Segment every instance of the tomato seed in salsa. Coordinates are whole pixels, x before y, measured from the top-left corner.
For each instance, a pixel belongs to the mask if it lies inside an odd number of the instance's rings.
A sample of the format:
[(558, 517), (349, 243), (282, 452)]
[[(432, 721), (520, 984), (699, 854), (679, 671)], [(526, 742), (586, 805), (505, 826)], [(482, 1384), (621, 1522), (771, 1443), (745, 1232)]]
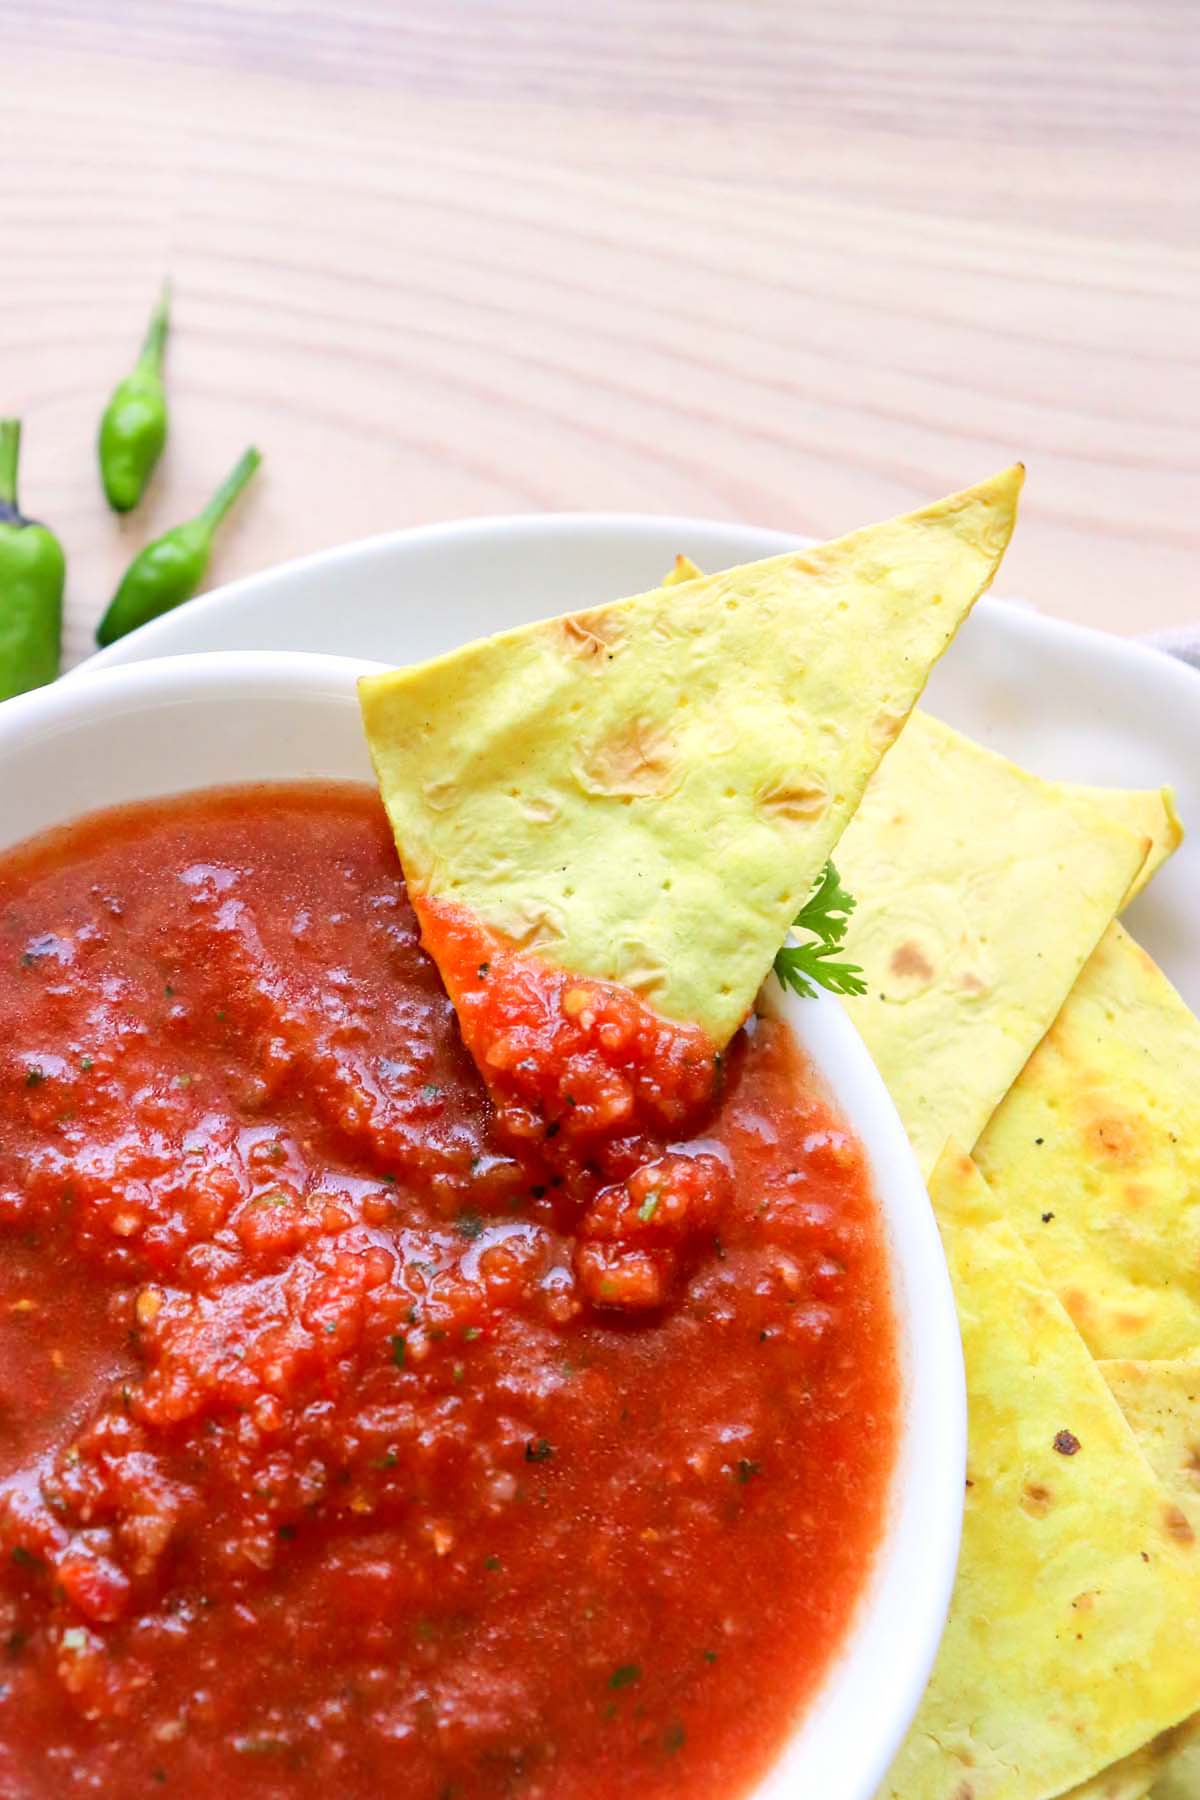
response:
[(473, 958), (463, 1030), (490, 1078), (482, 1080), (420, 935), (377, 796), (363, 788), (299, 785), (194, 796), (98, 816), (0, 859), (0, 1793), (13, 1800), (207, 1790), (223, 1797), (402, 1794), (409, 1800), (727, 1796), (747, 1792), (778, 1750), (846, 1632), (880, 1534), (898, 1427), (895, 1331), (882, 1230), (862, 1157), (779, 1021), (753, 1019), (721, 1058), (620, 990), (573, 980), (511, 953), (461, 917), (426, 918), (441, 957)]

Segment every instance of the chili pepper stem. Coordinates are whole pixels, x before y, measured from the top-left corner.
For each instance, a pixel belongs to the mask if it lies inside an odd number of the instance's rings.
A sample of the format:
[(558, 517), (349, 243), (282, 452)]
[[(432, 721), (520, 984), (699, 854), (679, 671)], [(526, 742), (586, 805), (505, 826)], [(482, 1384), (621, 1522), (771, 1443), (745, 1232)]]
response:
[(20, 420), (13, 418), (0, 419), (0, 502), (15, 509), (17, 505), (17, 481), (21, 428)]
[(157, 306), (150, 320), (138, 358), (139, 366), (152, 368), (155, 372), (160, 371), (169, 325), (170, 282), (164, 282)]
[(256, 448), (250, 447), (245, 453), (199, 516), (211, 533), (221, 521), (250, 479), (261, 462), (261, 456)]

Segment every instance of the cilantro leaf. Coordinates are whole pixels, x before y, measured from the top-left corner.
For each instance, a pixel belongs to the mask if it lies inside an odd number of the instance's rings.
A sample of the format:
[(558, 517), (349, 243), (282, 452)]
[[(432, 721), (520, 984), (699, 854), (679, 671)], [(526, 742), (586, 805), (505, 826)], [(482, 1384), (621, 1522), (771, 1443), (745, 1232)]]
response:
[(846, 961), (833, 960), (838, 947), (809, 943), (799, 945), (785, 945), (774, 959), (775, 972), (781, 983), (802, 997), (813, 997), (818, 986), (840, 995), (863, 995), (868, 991), (861, 967)]
[(855, 910), (856, 901), (841, 885), (840, 878), (832, 861), (827, 861), (816, 888), (794, 921), (793, 929), (809, 931), (827, 947), (839, 945), (845, 940), (851, 913)]
[(819, 986), (840, 995), (864, 995), (868, 989), (860, 966), (838, 957), (856, 901), (842, 886), (834, 864), (829, 860), (812, 895), (796, 917), (792, 930), (811, 934), (805, 941), (785, 944), (774, 958), (774, 969), (780, 983), (802, 997), (814, 997)]

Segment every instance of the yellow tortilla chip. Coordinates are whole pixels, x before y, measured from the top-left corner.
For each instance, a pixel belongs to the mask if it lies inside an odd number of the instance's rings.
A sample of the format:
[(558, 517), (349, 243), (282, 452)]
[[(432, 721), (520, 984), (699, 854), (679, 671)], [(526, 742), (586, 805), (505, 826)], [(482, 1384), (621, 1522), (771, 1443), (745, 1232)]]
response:
[[(1175, 1530), (1184, 1539), (1189, 1530), (1200, 1534), (1200, 1362), (1176, 1361), (1105, 1361), (1098, 1365), (1148, 1459), (1175, 1508)], [(1195, 1718), (1172, 1739), (1151, 1745), (1143, 1755), (1152, 1774), (1154, 1800), (1200, 1800), (1200, 1718)]]
[(696, 564), (686, 555), (679, 553), (675, 557), (671, 568), (663, 578), (662, 586), (678, 585), (691, 580), (701, 578), (702, 572)]
[(1103, 808), (1112, 822), (1122, 824), (1136, 835), (1150, 836), (1150, 847), (1144, 863), (1125, 898), (1124, 905), (1128, 905), (1146, 886), (1156, 871), (1174, 852), (1183, 840), (1184, 832), (1176, 807), (1174, 792), (1169, 786), (1153, 791), (1159, 805), (1146, 805), (1150, 795), (1144, 790), (1130, 790), (1099, 787), (1075, 787), (1073, 793), (1091, 795)]
[(1137, 1758), (1127, 1759), (1094, 1779), (1071, 1790), (1059, 1800), (1148, 1800), (1151, 1790), (1148, 1781), (1153, 1779), (1152, 1765), (1148, 1776), (1146, 1758), (1140, 1754)]
[(1117, 1762), (1091, 1782), (1083, 1782), (1083, 1786), (1071, 1787), (1069, 1795), (1062, 1795), (1060, 1800), (1147, 1800), (1150, 1795), (1148, 1780), (1153, 1780), (1153, 1760), (1140, 1754), (1135, 1757), (1128, 1757), (1122, 1762)]
[(1195, 1734), (1185, 1747), (1168, 1758), (1164, 1771), (1151, 1790), (1152, 1800), (1200, 1800), (1200, 1742)]
[(626, 984), (668, 1018), (696, 1023), (719, 1047), (742, 1022), (788, 926), (960, 621), (994, 574), (1013, 527), (1022, 471), (1018, 467), (931, 507), (825, 545), (501, 634), (415, 668), (363, 680), (360, 693), (368, 740), (412, 896), (457, 904), (519, 947), (536, 948), (561, 968)]
[[(1170, 1529), (1185, 1544), (1200, 1534), (1200, 1361), (1102, 1361), (1098, 1366), (1171, 1502)], [(1147, 1747), (1153, 1775), (1162, 1777), (1153, 1790), (1157, 1800), (1200, 1800), (1200, 1718), (1198, 1714), (1168, 1740)]]
[(1200, 1351), (1200, 1024), (1148, 955), (1116, 924), (1103, 937), (1052, 1027), (980, 1138), (974, 1154), (1010, 1221), (1018, 1229), (1096, 1357), (1174, 1358)]
[[(1192, 1720), (1159, 1735), (1132, 1755), (1111, 1766), (1092, 1779), (1070, 1790), (1061, 1800), (1143, 1800), (1151, 1794), (1158, 1800), (1166, 1792), (1159, 1782), (1195, 1753), (1193, 1746), (1197, 1737), (1197, 1726)], [(1186, 1789), (1186, 1800), (1197, 1800), (1200, 1789)], [(1182, 1789), (1174, 1800), (1185, 1800)]]
[(1055, 1016), (1084, 964), (1136, 881), (1153, 845), (1170, 838), (1169, 814), (1161, 791), (1110, 792), (1044, 781), (921, 712), (915, 713), (875, 774), (837, 849), (838, 872), (858, 903), (846, 938), (846, 955), (864, 969), (869, 992), (845, 1002), (891, 1093), (926, 1176), (949, 1138), (973, 1143)]
[(1059, 1800), (1147, 1800), (1157, 1770), (1153, 1760), (1144, 1752), (1139, 1752), (1136, 1756), (1125, 1759), (1091, 1780), (1072, 1789)]
[(1147, 1800), (1154, 1780), (1161, 1769), (1161, 1763), (1144, 1749), (1131, 1757), (1124, 1759), (1090, 1780), (1071, 1789), (1060, 1800)]
[(1098, 1365), (1154, 1470), (1172, 1498), (1181, 1522), (1179, 1529), (1200, 1531), (1200, 1361), (1182, 1360), (1105, 1360)]
[(967, 1374), (970, 1438), (962, 1559), (945, 1638), (919, 1715), (881, 1791), (881, 1800), (1050, 1800), (1141, 1751), (1149, 1738), (1191, 1714), (1200, 1702), (1200, 1553), (1165, 1524), (1166, 1497), (1081, 1340), (968, 1157), (952, 1149), (939, 1162), (931, 1187), (958, 1301)]

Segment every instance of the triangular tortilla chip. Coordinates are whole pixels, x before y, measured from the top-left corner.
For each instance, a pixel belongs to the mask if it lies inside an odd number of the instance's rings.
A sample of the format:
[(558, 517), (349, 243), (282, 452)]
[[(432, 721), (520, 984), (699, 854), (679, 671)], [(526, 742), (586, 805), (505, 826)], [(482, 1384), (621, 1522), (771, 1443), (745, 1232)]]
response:
[(1200, 1726), (1194, 1726), (1181, 1750), (1171, 1751), (1157, 1780), (1150, 1790), (1152, 1800), (1200, 1800)]
[(930, 1184), (958, 1301), (967, 1376), (970, 1440), (962, 1558), (947, 1630), (923, 1707), (880, 1793), (893, 1800), (1049, 1800), (1140, 1751), (1150, 1737), (1190, 1715), (1200, 1701), (1200, 1554), (1166, 1525), (1167, 1499), (1085, 1347), (968, 1157), (949, 1150)]
[(1148, 1800), (1155, 1771), (1152, 1760), (1147, 1758), (1143, 1752), (1134, 1758), (1126, 1759), (1092, 1780), (1073, 1789), (1057, 1800)]
[(1158, 1768), (1153, 1758), (1143, 1751), (1105, 1771), (1091, 1780), (1071, 1789), (1056, 1800), (1147, 1800)]
[(671, 568), (663, 578), (662, 586), (678, 585), (702, 577), (702, 571), (686, 554), (678, 553), (675, 557)]
[(984, 1132), (974, 1153), (1007, 1216), (1021, 1234), (1095, 1355), (1103, 1358), (1187, 1356), (1200, 1349), (1200, 1024), (1148, 955), (1118, 926), (1112, 926), (1091, 958), (1058, 1017)]
[(1018, 467), (931, 507), (825, 545), (501, 634), (418, 667), (363, 680), (360, 692), (367, 735), (413, 900), (454, 904), (515, 946), (537, 949), (560, 969), (627, 984), (667, 1019), (698, 1025), (719, 1048), (744, 1019), (790, 923), (957, 626), (994, 574), (1013, 527), (1022, 471)]
[[(1160, 1734), (1132, 1755), (1111, 1766), (1092, 1779), (1070, 1790), (1059, 1800), (1145, 1800), (1146, 1795), (1153, 1795), (1155, 1800), (1163, 1800), (1166, 1791), (1160, 1782), (1173, 1779), (1175, 1771), (1196, 1754), (1197, 1725), (1192, 1721), (1186, 1721), (1181, 1725)], [(1174, 1793), (1174, 1800), (1199, 1800), (1200, 1788), (1192, 1787)]]
[[(1089, 796), (1102, 806), (1111, 822), (1122, 824), (1137, 836), (1150, 835), (1150, 849), (1142, 866), (1124, 899), (1123, 906), (1129, 904), (1147, 885), (1156, 871), (1174, 852), (1183, 840), (1184, 832), (1176, 807), (1174, 792), (1170, 787), (1147, 791), (1085, 786), (1070, 789), (1076, 794)], [(1152, 794), (1159, 804), (1148, 804)]]
[(884, 1077), (923, 1168), (928, 1175), (948, 1138), (973, 1143), (1059, 1010), (1082, 967), (1125, 899), (1156, 843), (1167, 847), (1171, 819), (1161, 791), (1109, 792), (1042, 780), (925, 714), (916, 712), (875, 774), (837, 849), (838, 872), (859, 903), (850, 923), (844, 953), (864, 969), (869, 992), (845, 1003)]
[[(1185, 1536), (1188, 1529), (1200, 1536), (1200, 1363), (1184, 1361), (1130, 1361), (1105, 1361), (1098, 1365), (1157, 1476), (1177, 1509), (1176, 1531)], [(1200, 1717), (1196, 1717), (1174, 1735), (1175, 1742), (1158, 1740), (1143, 1753), (1143, 1764), (1150, 1772), (1154, 1800), (1200, 1800)]]
[(1200, 1361), (1180, 1360), (1105, 1360), (1098, 1365), (1153, 1468), (1172, 1497), (1182, 1521), (1200, 1537)]
[(1200, 1743), (1193, 1738), (1184, 1748), (1169, 1756), (1163, 1772), (1151, 1790), (1151, 1800), (1200, 1800)]

